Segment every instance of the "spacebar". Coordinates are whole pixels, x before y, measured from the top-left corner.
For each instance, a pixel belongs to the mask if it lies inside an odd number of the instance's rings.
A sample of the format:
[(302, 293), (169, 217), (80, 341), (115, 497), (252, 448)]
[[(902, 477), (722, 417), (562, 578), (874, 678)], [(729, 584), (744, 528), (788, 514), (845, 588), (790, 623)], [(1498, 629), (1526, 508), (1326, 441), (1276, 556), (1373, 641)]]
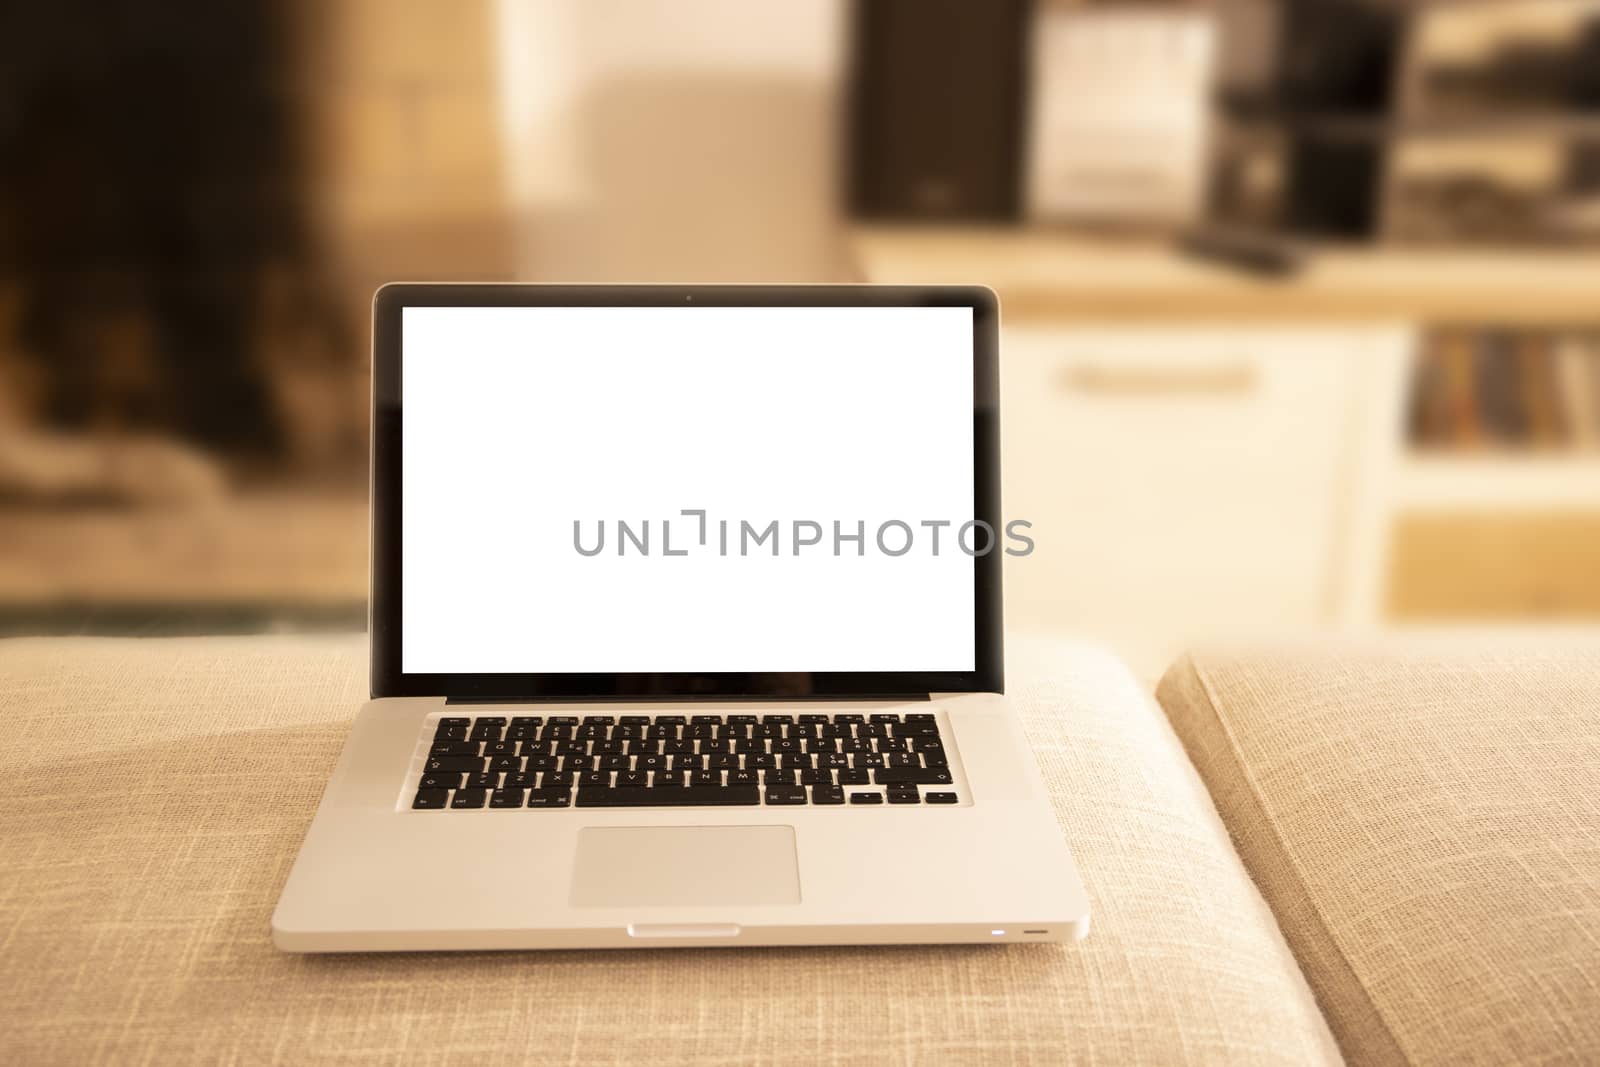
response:
[(580, 786), (577, 793), (577, 806), (613, 807), (697, 806), (704, 805), (759, 805), (759, 788), (754, 785), (728, 786), (675, 787), (669, 788)]

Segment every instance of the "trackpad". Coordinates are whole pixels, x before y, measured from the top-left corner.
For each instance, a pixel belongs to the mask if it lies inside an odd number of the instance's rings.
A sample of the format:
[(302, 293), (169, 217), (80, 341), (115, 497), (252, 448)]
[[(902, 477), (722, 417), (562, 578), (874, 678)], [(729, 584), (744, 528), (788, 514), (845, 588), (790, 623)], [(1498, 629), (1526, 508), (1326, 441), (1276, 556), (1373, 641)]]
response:
[(801, 902), (794, 830), (790, 825), (706, 827), (586, 827), (579, 831), (571, 896), (573, 907), (738, 905), (792, 905)]

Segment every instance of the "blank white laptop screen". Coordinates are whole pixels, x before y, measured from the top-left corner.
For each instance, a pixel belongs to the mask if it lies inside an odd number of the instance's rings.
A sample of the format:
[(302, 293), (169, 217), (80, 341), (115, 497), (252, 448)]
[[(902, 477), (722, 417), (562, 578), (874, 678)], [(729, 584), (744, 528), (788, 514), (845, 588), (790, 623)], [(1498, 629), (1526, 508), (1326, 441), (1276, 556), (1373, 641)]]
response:
[(974, 514), (973, 311), (965, 307), (406, 307), (402, 313), (402, 670), (408, 673), (810, 672), (970, 671), (975, 668), (974, 561), (958, 537)]

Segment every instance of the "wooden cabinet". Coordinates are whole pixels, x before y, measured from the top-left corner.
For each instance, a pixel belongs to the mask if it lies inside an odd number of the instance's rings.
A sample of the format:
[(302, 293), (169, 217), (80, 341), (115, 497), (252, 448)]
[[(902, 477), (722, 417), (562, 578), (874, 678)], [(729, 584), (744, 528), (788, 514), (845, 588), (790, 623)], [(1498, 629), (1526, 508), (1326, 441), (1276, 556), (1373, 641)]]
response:
[(1006, 614), (1010, 625), (1063, 627), (1125, 644), (1133, 632), (1156, 661), (1170, 651), (1160, 634), (1179, 642), (1201, 635), (1264, 627), (1303, 626), (1366, 612), (1376, 578), (1356, 574), (1375, 565), (1374, 472), (1396, 439), (1399, 391), (1412, 334), (1404, 327), (1233, 327), (1176, 325), (1153, 327), (1012, 328), (1003, 332), (1001, 348), (1004, 502), (1006, 516), (1032, 521), (1037, 550), (1029, 557), (1007, 560)]

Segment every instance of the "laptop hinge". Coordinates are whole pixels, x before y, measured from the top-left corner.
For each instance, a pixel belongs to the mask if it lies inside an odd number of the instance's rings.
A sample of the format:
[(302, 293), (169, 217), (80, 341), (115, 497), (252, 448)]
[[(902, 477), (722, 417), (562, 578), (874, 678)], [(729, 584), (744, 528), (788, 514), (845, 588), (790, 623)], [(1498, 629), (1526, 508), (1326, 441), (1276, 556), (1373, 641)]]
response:
[(496, 704), (685, 703), (772, 702), (820, 702), (879, 703), (917, 701), (930, 701), (929, 692), (900, 694), (873, 694), (868, 696), (732, 694), (610, 695), (558, 696), (446, 696), (446, 705)]

